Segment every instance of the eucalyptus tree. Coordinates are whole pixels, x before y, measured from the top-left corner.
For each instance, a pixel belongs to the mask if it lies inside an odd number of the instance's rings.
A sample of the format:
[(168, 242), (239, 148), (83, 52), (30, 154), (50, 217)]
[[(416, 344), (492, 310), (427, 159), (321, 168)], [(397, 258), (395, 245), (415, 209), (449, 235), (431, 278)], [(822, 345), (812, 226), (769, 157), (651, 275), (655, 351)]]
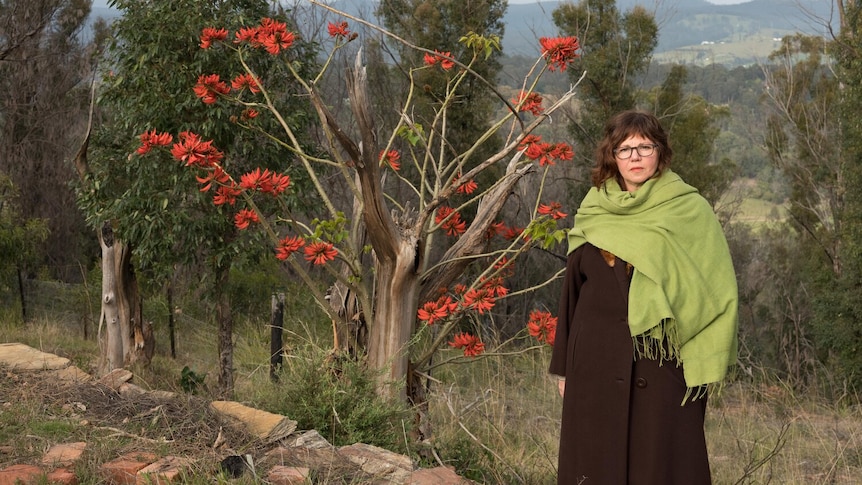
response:
[(579, 38), (582, 51), (582, 55), (570, 69), (570, 78), (575, 80), (584, 75), (582, 102), (583, 106), (578, 115), (571, 120), (571, 131), (580, 148), (583, 156), (590, 158), (599, 139), (606, 120), (618, 112), (636, 107), (638, 100), (638, 89), (635, 79), (647, 69), (658, 40), (658, 26), (653, 15), (640, 5), (624, 13), (620, 12), (614, 0), (583, 0), (577, 3), (562, 3), (553, 13), (554, 22), (562, 32)]
[(68, 160), (77, 143), (86, 117), (87, 90), (80, 87), (86, 84), (94, 50), (84, 34), (85, 23), (90, 12), (90, 0), (1, 0), (0, 5), (0, 171), (9, 176), (20, 194), (17, 203), (22, 214), (44, 220), (51, 231), (47, 239), (33, 244), (39, 255), (31, 264), (47, 266), (52, 277), (66, 280), (80, 277), (78, 263), (86, 249), (86, 228), (74, 205), (74, 194), (67, 182), (74, 177), (74, 171)]

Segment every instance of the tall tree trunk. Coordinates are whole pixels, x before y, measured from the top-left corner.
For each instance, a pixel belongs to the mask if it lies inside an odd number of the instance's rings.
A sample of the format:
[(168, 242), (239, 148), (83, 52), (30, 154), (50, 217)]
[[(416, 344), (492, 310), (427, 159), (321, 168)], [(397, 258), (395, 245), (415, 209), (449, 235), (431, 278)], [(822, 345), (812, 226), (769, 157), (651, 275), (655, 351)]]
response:
[(378, 389), (389, 395), (394, 395), (391, 385), (397, 386), (400, 397), (406, 398), (406, 384), (404, 380), (407, 375), (409, 351), (407, 344), (412, 335), (420, 283), (417, 272), (417, 245), (415, 239), (405, 238), (400, 241), (399, 251), (394, 259), (380, 261), (377, 270), (376, 281), (375, 310), (369, 330), (368, 363), (371, 368), (383, 371), (379, 377)]
[(230, 298), (228, 290), (230, 265), (224, 266), (216, 266), (215, 273), (216, 278), (215, 293), (216, 303), (215, 307), (218, 330), (218, 355), (219, 362), (218, 391), (219, 395), (225, 398), (231, 398), (233, 393), (233, 365), (232, 318)]
[[(120, 297), (117, 292), (116, 253), (121, 247), (120, 242), (115, 242), (112, 229), (109, 224), (104, 223), (99, 233), (99, 241), (101, 249), (102, 285), (101, 312), (98, 335), (101, 349), (100, 374), (105, 374), (122, 366), (124, 359), (124, 350), (122, 330), (118, 300)], [(104, 333), (101, 332), (104, 323)]]

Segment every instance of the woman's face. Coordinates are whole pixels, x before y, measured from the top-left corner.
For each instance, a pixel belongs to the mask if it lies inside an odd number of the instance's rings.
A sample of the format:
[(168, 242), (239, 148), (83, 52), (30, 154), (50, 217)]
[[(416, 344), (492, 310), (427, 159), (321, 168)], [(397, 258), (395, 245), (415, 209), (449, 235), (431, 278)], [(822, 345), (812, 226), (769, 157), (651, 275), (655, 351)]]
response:
[(639, 135), (632, 135), (627, 138), (614, 150), (615, 160), (620, 174), (625, 183), (624, 189), (630, 192), (634, 192), (648, 180), (655, 175), (658, 165), (658, 150), (656, 144), (652, 141)]

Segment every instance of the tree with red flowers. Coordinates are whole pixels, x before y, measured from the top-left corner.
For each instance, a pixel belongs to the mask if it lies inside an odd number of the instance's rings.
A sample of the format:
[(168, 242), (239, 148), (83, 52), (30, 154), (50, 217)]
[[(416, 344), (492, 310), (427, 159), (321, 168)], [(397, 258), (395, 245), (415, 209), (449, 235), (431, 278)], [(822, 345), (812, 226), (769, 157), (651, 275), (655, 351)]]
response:
[[(137, 330), (148, 317), (141, 310), (142, 298), (171, 288), (176, 273), (194, 274), (194, 289), (205, 294), (205, 308), (213, 317), (212, 333), (218, 346), (218, 393), (230, 395), (233, 383), (232, 340), (233, 313), (229, 290), (231, 269), (269, 255), (253, 232), (239, 227), (257, 227), (256, 212), (242, 212), (236, 207), (239, 185), (283, 193), (289, 182), (300, 188), (305, 182), (303, 174), (283, 165), (289, 154), (288, 148), (266, 143), (264, 134), (237, 128), (237, 122), (255, 117), (254, 112), (215, 102), (225, 92), (255, 96), (259, 92), (254, 78), (240, 75), (224, 84), (215, 73), (243, 71), (239, 58), (220, 55), (188, 40), (197, 38), (208, 24), (237, 28), (247, 20), (276, 15), (267, 0), (229, 0), (202, 3), (196, 0), (112, 0), (112, 5), (124, 14), (112, 23), (113, 42), (108, 46), (94, 90), (96, 100), (92, 130), (78, 158), (82, 179), (78, 187), (78, 204), (91, 226), (98, 230), (103, 244), (103, 325), (103, 371), (127, 365), (134, 361), (148, 340)], [(237, 187), (224, 185), (226, 172), (194, 172), (172, 162), (171, 153), (159, 149), (180, 142), (175, 155), (192, 164), (206, 163), (198, 157), (218, 155), (217, 147), (230, 153), (230, 160), (218, 159), (225, 171), (250, 172), (248, 177), (236, 181)], [(281, 59), (263, 55), (249, 66), (275, 90), (288, 91), (291, 79)], [(303, 77), (316, 70), (313, 48), (299, 39), (293, 43), (289, 58), (301, 66)], [(292, 101), (290, 126), (301, 131), (310, 111), (309, 104)], [(315, 200), (307, 195), (301, 200), (285, 195), (279, 203), (298, 211)], [(191, 192), (187, 189), (196, 183), (196, 174), (201, 187), (211, 191)], [(260, 120), (259, 126), (276, 128), (275, 119)], [(288, 39), (274, 39), (272, 46), (284, 44)], [(171, 354), (174, 350), (174, 334), (171, 328)], [(204, 37), (221, 35), (215, 30)]]
[[(273, 253), (305, 281), (320, 305), (335, 322), (345, 319), (367, 331), (367, 340), (354, 335), (353, 344), (364, 344), (368, 366), (383, 371), (378, 390), (391, 393), (393, 382), (403, 395), (409, 368), (414, 379), (430, 368), (431, 356), (447, 343), (470, 357), (482, 354), (486, 348), (478, 332), (463, 327), (485, 316), (500, 300), (511, 296), (504, 279), (520, 255), (532, 247), (550, 247), (564, 240), (564, 230), (558, 226), (562, 207), (542, 200), (544, 179), (555, 164), (570, 161), (574, 153), (566, 145), (546, 142), (532, 133), (552, 113), (571, 99), (574, 90), (562, 94), (555, 103), (546, 103), (532, 88), (546, 69), (563, 69), (578, 56), (577, 38), (542, 39), (542, 55), (525, 81), (523, 92), (514, 99), (496, 98), (508, 110), (464, 151), (454, 151), (448, 141), (447, 114), (462, 82), (483, 82), (470, 67), (499, 46), (499, 40), (465, 32), (461, 41), (472, 55), (460, 60), (447, 53), (410, 45), (424, 54), (422, 64), (410, 68), (408, 79), (425, 70), (442, 70), (447, 82), (430, 124), (413, 119), (411, 107), (420, 86), (412, 85), (405, 98), (392, 101), (401, 119), (390, 133), (379, 133), (367, 100), (367, 77), (360, 54), (346, 78), (352, 118), (347, 123), (332, 112), (319, 84), (334, 54), (356, 38), (344, 22), (329, 25), (332, 49), (321, 73), (310, 79), (297, 75), (291, 62), (285, 64), (305, 90), (294, 97), (311, 100), (326, 142), (326, 155), (309, 153), (298, 141), (299, 134), (285, 121), (285, 112), (272, 101), (285, 93), (275, 93), (248, 62), (258, 56), (284, 56), (295, 37), (283, 23), (266, 19), (230, 33), (215, 25), (202, 31), (200, 47), (240, 58), (245, 68), (225, 78), (203, 71), (194, 90), (203, 104), (228, 103), (244, 111), (237, 123), (253, 131), (265, 133), (273, 143), (291, 150), (293, 162), (304, 170), (321, 204), (317, 217), (308, 221), (288, 211), (268, 211), (263, 208), (294, 190), (284, 173), (258, 171), (231, 174), (224, 166), (231, 156), (190, 130), (172, 135), (157, 131), (141, 138), (144, 155), (159, 144), (169, 148), (175, 159), (195, 172), (202, 191), (212, 194), (213, 204), (232, 207), (234, 225), (242, 231), (259, 230), (268, 235)], [(507, 199), (527, 176), (540, 188), (528, 223), (520, 229), (500, 219)], [(475, 159), (476, 147), (495, 133), (503, 137), (503, 148), (486, 158)], [(336, 289), (326, 296), (317, 290), (314, 268), (322, 268)], [(480, 175), (493, 168), (502, 175), (484, 187), (477, 183)], [(320, 179), (323, 172), (338, 175), (340, 183), (334, 192)], [(266, 131), (259, 121), (264, 118), (277, 119), (280, 131)], [(338, 193), (352, 194), (352, 203), (339, 207)], [(407, 390), (415, 398), (416, 380), (407, 380)], [(254, 85), (260, 93), (247, 93), (236, 87)], [(391, 197), (396, 188), (410, 197)], [(380, 29), (381, 34), (405, 42)]]

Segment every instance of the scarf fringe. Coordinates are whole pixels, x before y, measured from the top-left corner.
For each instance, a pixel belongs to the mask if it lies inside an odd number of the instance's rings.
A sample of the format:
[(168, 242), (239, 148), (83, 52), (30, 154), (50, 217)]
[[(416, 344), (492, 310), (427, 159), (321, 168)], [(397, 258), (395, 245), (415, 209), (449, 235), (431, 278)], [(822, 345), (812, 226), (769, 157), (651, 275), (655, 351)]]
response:
[[(658, 361), (660, 366), (667, 362), (677, 366), (682, 365), (680, 357), (678, 330), (674, 319), (665, 319), (658, 325), (644, 333), (633, 337), (635, 359), (643, 358)], [(686, 392), (680, 405), (684, 405), (706, 397), (711, 394), (719, 394), (724, 387), (724, 381), (686, 388)]]

